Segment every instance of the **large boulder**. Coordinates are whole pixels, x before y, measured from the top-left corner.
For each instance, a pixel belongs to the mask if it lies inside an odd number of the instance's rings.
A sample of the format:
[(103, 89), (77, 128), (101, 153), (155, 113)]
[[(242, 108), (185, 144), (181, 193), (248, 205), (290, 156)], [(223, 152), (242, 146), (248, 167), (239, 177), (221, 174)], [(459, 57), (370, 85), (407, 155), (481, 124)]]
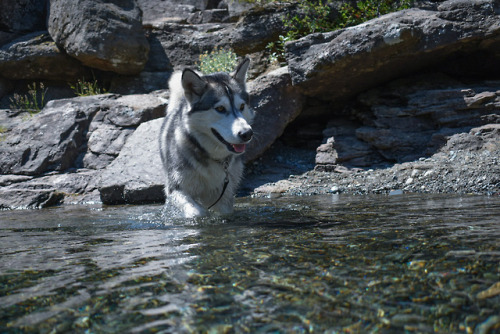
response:
[[(482, 54), (484, 59), (489, 59), (488, 68), (489, 73), (500, 73), (500, 2), (493, 0), (450, 0), (439, 5), (437, 11), (413, 9), (392, 13), (350, 28), (322, 34), (313, 34), (286, 45), (286, 53), (293, 83), (301, 88), (305, 94), (331, 101), (340, 101), (348, 99), (365, 90), (391, 80), (443, 62), (459, 55), (464, 59), (469, 59), (469, 66), (481, 66), (481, 62), (474, 55)], [(460, 71), (466, 71), (466, 66), (462, 66)]]
[(0, 188), (0, 210), (5, 209), (38, 209), (56, 205), (63, 202), (64, 196), (62, 193), (49, 186), (43, 185), (33, 188), (25, 187), (24, 184), (22, 188), (10, 187)]
[(256, 113), (253, 126), (255, 134), (255, 137), (249, 145), (244, 159), (248, 162), (254, 160), (265, 152), (283, 132), (288, 124), (298, 116), (302, 110), (305, 100), (303, 96), (297, 88), (292, 85), (289, 73), (287, 67), (283, 67), (260, 77), (255, 80), (248, 83), (248, 91), (251, 97), (251, 104)]
[(0, 75), (8, 79), (21, 80), (19, 79), (34, 80), (41, 79), (70, 81), (84, 76), (86, 72), (83, 66), (76, 60), (70, 57), (59, 49), (46, 31), (42, 31), (29, 34), (14, 40), (4, 45), (0, 49)]
[(163, 119), (157, 119), (148, 122), (142, 123), (126, 142), (119, 155), (102, 173), (99, 185), (99, 190), (102, 202), (106, 204), (135, 203), (141, 203), (162, 202), (166, 199), (163, 191), (165, 176), (160, 156), (159, 145), (159, 138)]
[(55, 170), (61, 171), (72, 167), (80, 152), (82, 146), (86, 140), (85, 136), (92, 117), (96, 114), (100, 107), (100, 99), (92, 97), (50, 101), (41, 112), (20, 123), (9, 131), (0, 142), (0, 174), (11, 174), (38, 175), (46, 171)]
[(84, 0), (80, 1), (52, 0), (50, 7), (50, 14), (48, 22), (48, 30), (54, 41), (70, 55), (90, 67), (106, 71), (111, 71), (121, 74), (129, 75), (138, 74), (144, 67), (148, 58), (149, 45), (142, 29), (142, 13), (135, 0), (113, 1)]

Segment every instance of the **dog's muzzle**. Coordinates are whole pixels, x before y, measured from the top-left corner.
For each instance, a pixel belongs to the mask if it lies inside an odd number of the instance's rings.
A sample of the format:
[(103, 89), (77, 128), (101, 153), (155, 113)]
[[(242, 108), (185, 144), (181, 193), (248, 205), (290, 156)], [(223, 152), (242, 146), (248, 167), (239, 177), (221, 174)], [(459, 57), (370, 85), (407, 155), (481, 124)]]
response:
[[(214, 135), (220, 142), (226, 146), (229, 151), (235, 153), (240, 154), (245, 152), (246, 148), (246, 143), (240, 144), (232, 144), (226, 141), (215, 129), (211, 128), (211, 130)], [(246, 142), (250, 141), (253, 135), (253, 132), (251, 128), (249, 129), (244, 131), (240, 131), (237, 135), (241, 138), (240, 139)]]

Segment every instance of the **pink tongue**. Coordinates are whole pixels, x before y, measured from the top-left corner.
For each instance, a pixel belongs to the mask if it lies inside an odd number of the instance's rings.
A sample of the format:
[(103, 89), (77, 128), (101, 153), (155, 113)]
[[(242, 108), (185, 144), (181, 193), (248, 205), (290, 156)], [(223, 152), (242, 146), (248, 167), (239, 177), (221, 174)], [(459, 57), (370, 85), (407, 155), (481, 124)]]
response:
[(244, 144), (234, 144), (232, 145), (234, 150), (236, 151), (234, 152), (240, 153), (244, 152), (246, 147), (246, 145)]

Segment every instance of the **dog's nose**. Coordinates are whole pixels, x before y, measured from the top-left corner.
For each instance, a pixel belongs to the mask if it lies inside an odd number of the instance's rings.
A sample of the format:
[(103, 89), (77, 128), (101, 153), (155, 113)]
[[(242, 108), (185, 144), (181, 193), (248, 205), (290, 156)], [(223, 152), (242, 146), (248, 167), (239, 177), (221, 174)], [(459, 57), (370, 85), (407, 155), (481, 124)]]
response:
[(242, 131), (239, 132), (238, 135), (244, 142), (248, 141), (252, 138), (253, 134), (253, 132), (251, 128), (250, 129)]

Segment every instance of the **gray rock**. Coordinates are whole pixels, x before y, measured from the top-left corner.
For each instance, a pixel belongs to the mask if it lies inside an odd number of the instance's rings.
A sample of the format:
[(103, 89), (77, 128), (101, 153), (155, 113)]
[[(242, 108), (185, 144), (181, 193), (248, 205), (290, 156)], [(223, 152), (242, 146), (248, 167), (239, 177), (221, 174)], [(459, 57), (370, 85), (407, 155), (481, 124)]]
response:
[(96, 181), (98, 178), (98, 171), (80, 169), (74, 172), (58, 173), (50, 173), (45, 176), (35, 178), (26, 176), (11, 175), (7, 176), (0, 176), (0, 209), (38, 209), (61, 204), (62, 203), (77, 203), (100, 202), (99, 197), (94, 195), (96, 191)]
[(357, 128), (356, 133), (357, 138), (369, 143), (378, 149), (378, 152), (383, 155), (386, 160), (394, 162), (395, 161), (407, 161), (414, 160), (422, 156), (432, 133), (431, 131), (423, 132), (405, 132), (394, 129), (390, 129), (367, 127)]
[(138, 74), (144, 67), (148, 58), (149, 45), (142, 29), (142, 13), (135, 0), (115, 1), (102, 1), (86, 0), (75, 2), (60, 0), (52, 0), (50, 8), (50, 14), (48, 22), (48, 30), (55, 42), (71, 56), (79, 60), (87, 66), (106, 71), (111, 71), (121, 74), (129, 75)]
[(500, 124), (487, 124), (473, 129), (472, 129), (467, 133), (460, 133), (450, 136), (445, 146), (440, 149), (440, 152), (447, 153), (461, 151), (478, 152), (483, 150), (492, 152), (500, 146), (498, 141), (500, 138)]
[(85, 153), (81, 162), (81, 165), (85, 168), (93, 169), (98, 170), (106, 168), (116, 157), (115, 155), (103, 154), (99, 153), (95, 153), (89, 150), (89, 151)]
[(140, 123), (165, 116), (166, 99), (160, 95), (149, 94), (147, 95), (138, 95), (116, 96), (103, 102), (101, 109), (94, 117), (87, 133), (87, 148), (82, 161), (82, 167), (93, 169), (102, 169), (109, 165), (119, 154), (128, 137), (132, 134)]
[(188, 21), (191, 16), (197, 13), (204, 16), (203, 12), (218, 8), (220, 1), (218, 0), (181, 0), (183, 1), (175, 0), (137, 0), (138, 5), (143, 12), (143, 21), (145, 25), (153, 25), (162, 22), (175, 22), (180, 23)]
[(260, 77), (255, 80), (248, 83), (248, 88), (251, 98), (251, 104), (256, 112), (253, 128), (255, 129), (255, 137), (249, 145), (245, 158), (247, 162), (255, 159), (261, 155), (265, 150), (269, 148), (276, 139), (281, 136), (287, 125), (297, 117), (302, 110), (305, 99), (296, 87), (292, 86), (287, 67), (283, 67)]
[[(345, 118), (338, 117), (333, 119), (327, 124), (327, 128), (322, 132), (327, 143), (331, 139), (332, 146), (336, 153), (335, 161), (327, 160), (322, 163), (328, 165), (338, 164), (361, 167), (366, 167), (375, 165), (381, 163), (383, 159), (369, 143), (363, 141), (356, 137), (356, 131), (361, 125), (360, 123), (345, 119)], [(316, 166), (320, 169), (322, 167)]]
[(166, 103), (156, 96), (143, 94), (144, 95), (129, 95), (120, 97), (111, 105), (108, 113), (107, 114), (107, 120), (115, 126), (124, 127), (138, 126), (142, 122), (165, 116)]
[(12, 184), (17, 183), (28, 181), (32, 179), (32, 177), (23, 175), (0, 175), (0, 186), (8, 186)]
[[(498, 37), (500, 30), (500, 2), (491, 0), (459, 1), (449, 0), (440, 5), (437, 11), (413, 9), (392, 13), (350, 28), (322, 34), (313, 34), (286, 45), (286, 52), (293, 84), (299, 86), (307, 95), (335, 101), (345, 100), (365, 90), (395, 78), (410, 74), (457, 56), (474, 52), (481, 52), (500, 57), (500, 45)], [(488, 71), (500, 70), (496, 64), (498, 59)], [(469, 67), (481, 62), (469, 62)]]
[(134, 129), (122, 129), (111, 124), (94, 122), (91, 125), (92, 130), (87, 135), (88, 139), (87, 146), (88, 149), (83, 158), (83, 165), (85, 168), (96, 169), (103, 169), (113, 161), (118, 155), (121, 149), (129, 136), (133, 133)]
[(428, 158), (366, 170), (350, 169), (343, 173), (335, 167), (336, 173), (327, 173), (315, 170), (299, 175), (293, 175), (278, 182), (274, 179), (255, 189), (253, 194), (257, 196), (267, 196), (271, 193), (277, 192), (285, 195), (306, 195), (336, 193), (363, 194), (378, 193), (390, 193), (394, 194), (411, 193), (437, 193), (486, 194), (497, 196), (500, 192), (500, 126), (496, 124), (489, 124), (473, 129), (469, 132), (457, 133), (448, 138), (448, 143), (439, 151)]
[(272, 3), (262, 7), (257, 7), (246, 12), (234, 27), (230, 31), (229, 38), (231, 45), (238, 54), (246, 54), (261, 51), (265, 49), (268, 43), (277, 41), (280, 35), (284, 35), (286, 31), (283, 20), (288, 15), (293, 16), (295, 7), (276, 3)]
[(109, 124), (103, 124), (99, 127), (91, 132), (87, 143), (89, 151), (96, 154), (101, 154), (112, 155), (117, 156), (119, 153), (129, 135), (135, 130), (131, 129), (121, 129)]
[(65, 170), (73, 166), (82, 146), (86, 140), (85, 135), (89, 125), (91, 117), (96, 114), (100, 107), (101, 99), (94, 97), (50, 101), (41, 112), (20, 123), (10, 131), (0, 143), (0, 174), (9, 174), (37, 175), (49, 170)]
[[(71, 172), (59, 173), (50, 173), (44, 176), (34, 178), (29, 181), (24, 183), (24, 186), (32, 188), (39, 184), (45, 185), (49, 188), (53, 188), (67, 196), (76, 196), (74, 195), (89, 193), (97, 189), (97, 180), (99, 175), (99, 171), (84, 169), (79, 169)], [(13, 187), (20, 187), (18, 184)]]
[(52, 188), (38, 185), (40, 186), (31, 189), (27, 188), (0, 188), (0, 209), (37, 209), (57, 205), (63, 203), (64, 195)]
[(143, 21), (146, 26), (156, 24), (167, 21), (174, 22), (181, 22), (186, 21), (191, 14), (197, 10), (196, 6), (189, 4), (179, 3), (179, 1), (149, 0), (137, 0), (138, 5), (141, 9), (143, 13)]
[(163, 119), (157, 119), (148, 122), (142, 123), (137, 129), (129, 138), (118, 156), (102, 173), (98, 187), (102, 202), (106, 204), (139, 203), (164, 202), (165, 198), (163, 190), (165, 176), (160, 157), (158, 140)]
[(209, 23), (222, 22), (228, 18), (229, 16), (227, 9), (214, 9), (208, 10), (200, 11), (193, 13), (187, 18), (188, 23), (193, 24), (198, 24)]
[(126, 76), (118, 75), (113, 77), (111, 81), (110, 92), (124, 95), (135, 94), (146, 94), (155, 91), (165, 89), (168, 87), (168, 80), (172, 72), (171, 71), (149, 72), (144, 71), (136, 76)]
[(25, 79), (33, 80), (40, 79), (70, 81), (83, 77), (87, 72), (83, 66), (76, 60), (68, 56), (57, 47), (46, 31), (35, 32), (14, 40), (0, 48), (0, 72), (3, 77), (16, 80)]
[(47, 0), (27, 0), (23, 1), (15, 0), (2, 0), (0, 4), (1, 9), (0, 14), (0, 27), (4, 30), (22, 32), (29, 32), (42, 30), (46, 29), (45, 22), (45, 13), (47, 4)]
[(255, 4), (250, 3), (241, 1), (224, 0), (224, 1), (227, 5), (229, 13), (231, 17), (238, 17), (255, 7)]
[(155, 39), (161, 44), (164, 53), (168, 55), (168, 58), (174, 69), (178, 70), (187, 67), (196, 67), (199, 61), (199, 55), (205, 52), (211, 52), (216, 47), (225, 48), (232, 47), (231, 41), (229, 37), (235, 24), (227, 23), (212, 23), (196, 25), (191, 25), (177, 24), (169, 22), (164, 22), (156, 24), (153, 30), (149, 34), (151, 39)]
[(334, 147), (334, 137), (329, 137), (327, 142), (319, 146), (316, 151), (317, 151), (315, 162), (316, 166), (315, 169), (319, 171), (333, 171), (337, 163), (338, 158), (338, 154)]

